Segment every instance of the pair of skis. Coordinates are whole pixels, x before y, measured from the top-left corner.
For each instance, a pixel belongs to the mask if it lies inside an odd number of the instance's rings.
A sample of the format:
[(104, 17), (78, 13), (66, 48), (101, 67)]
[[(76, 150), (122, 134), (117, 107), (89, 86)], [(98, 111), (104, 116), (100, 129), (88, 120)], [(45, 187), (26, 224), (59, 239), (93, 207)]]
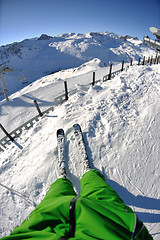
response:
[[(83, 165), (84, 171), (89, 171), (87, 170), (91, 169), (88, 158), (87, 153), (83, 136), (81, 128), (79, 124), (74, 124), (73, 127), (74, 134), (78, 149), (80, 156), (81, 156)], [(60, 175), (65, 177), (67, 176), (66, 172), (65, 163), (66, 158), (65, 149), (65, 134), (63, 129), (58, 129), (57, 132), (57, 137), (58, 155), (58, 160), (60, 171)]]

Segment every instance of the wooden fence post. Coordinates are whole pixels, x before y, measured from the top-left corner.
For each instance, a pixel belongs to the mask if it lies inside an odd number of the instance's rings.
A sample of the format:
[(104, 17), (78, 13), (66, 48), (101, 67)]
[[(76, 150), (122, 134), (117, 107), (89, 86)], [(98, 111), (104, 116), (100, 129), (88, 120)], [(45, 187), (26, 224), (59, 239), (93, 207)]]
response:
[(94, 87), (95, 83), (95, 72), (93, 72), (93, 80), (92, 84)]
[(133, 58), (131, 58), (130, 66), (134, 65), (133, 64)]
[(152, 65), (152, 56), (150, 60), (150, 65)]
[(140, 59), (139, 57), (138, 65), (140, 65)]
[(36, 107), (40, 117), (44, 116), (43, 115), (36, 100), (34, 100), (34, 103)]
[(143, 61), (143, 65), (145, 65), (145, 57), (144, 55)]
[(125, 70), (124, 69), (124, 59), (122, 62), (122, 67), (121, 71)]
[(110, 68), (108, 78), (108, 80), (111, 80), (112, 67), (112, 64), (110, 64)]
[(68, 94), (67, 81), (64, 81), (65, 91), (66, 100), (68, 100)]
[(0, 126), (0, 127), (2, 130), (6, 135), (13, 143), (14, 139), (5, 129), (2, 125), (1, 123)]

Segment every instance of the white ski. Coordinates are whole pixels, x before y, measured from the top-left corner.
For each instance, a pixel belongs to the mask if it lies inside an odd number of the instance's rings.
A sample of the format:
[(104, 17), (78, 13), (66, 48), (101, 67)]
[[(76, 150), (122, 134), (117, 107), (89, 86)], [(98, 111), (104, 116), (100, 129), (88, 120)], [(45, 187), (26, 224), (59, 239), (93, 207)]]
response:
[(60, 176), (62, 176), (66, 177), (65, 161), (66, 158), (65, 153), (65, 137), (64, 130), (62, 129), (58, 129), (57, 132), (57, 138), (58, 154), (58, 160), (60, 172)]
[(81, 156), (83, 165), (84, 171), (87, 171), (91, 169), (89, 162), (89, 161), (86, 149), (84, 140), (81, 128), (79, 124), (75, 124), (73, 125), (74, 133), (76, 141), (80, 156)]

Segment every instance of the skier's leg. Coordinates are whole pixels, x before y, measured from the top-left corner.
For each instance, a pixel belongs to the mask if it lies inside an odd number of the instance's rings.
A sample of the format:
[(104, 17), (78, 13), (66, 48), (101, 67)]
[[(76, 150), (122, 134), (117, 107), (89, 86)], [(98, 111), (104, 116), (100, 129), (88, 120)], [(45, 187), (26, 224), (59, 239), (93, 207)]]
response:
[(107, 201), (107, 202), (112, 201), (117, 202), (124, 205), (124, 203), (122, 199), (120, 197), (106, 182), (104, 177), (98, 170), (92, 169), (91, 170), (84, 174), (80, 182), (81, 182), (81, 192), (80, 196), (86, 197), (92, 199)]
[(50, 188), (46, 194), (45, 198), (43, 199), (48, 198), (63, 196), (70, 195), (76, 196), (76, 194), (73, 188), (73, 186), (71, 182), (65, 177), (61, 177), (63, 178), (58, 178), (55, 182), (51, 184)]
[[(76, 195), (75, 191), (74, 191), (72, 183), (67, 179), (68, 178), (63, 177), (58, 179), (53, 183), (51, 184), (50, 188), (46, 194), (44, 198), (39, 205), (36, 206), (36, 207), (31, 214), (31, 215), (36, 213), (34, 212), (44, 212), (47, 210), (48, 212), (52, 212), (56, 206), (58, 203), (58, 205), (63, 202), (66, 202), (67, 206), (69, 206), (70, 202)], [(65, 207), (65, 204), (64, 205)]]
[(49, 190), (43, 200), (36, 207), (29, 216), (28, 219), (23, 222), (20, 228), (22, 227), (22, 232), (38, 231), (43, 231), (44, 234), (49, 232), (55, 233), (53, 227), (58, 224), (62, 224), (69, 223), (69, 209), (71, 200), (76, 196), (76, 194), (73, 188), (72, 184), (67, 178), (63, 177), (58, 179), (51, 185), (51, 186)]

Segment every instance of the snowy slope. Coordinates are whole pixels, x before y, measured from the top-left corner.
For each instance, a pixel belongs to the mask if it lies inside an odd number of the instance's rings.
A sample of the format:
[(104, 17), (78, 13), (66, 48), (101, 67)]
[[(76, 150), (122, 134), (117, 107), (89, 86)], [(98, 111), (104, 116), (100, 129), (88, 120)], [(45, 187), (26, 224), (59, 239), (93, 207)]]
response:
[[(56, 73), (48, 75), (39, 79), (28, 86), (17, 92), (8, 97), (10, 100), (7, 104), (5, 100), (0, 102), (0, 123), (10, 132), (23, 124), (28, 120), (37, 115), (37, 111), (33, 102), (36, 99), (42, 111), (47, 109), (48, 107), (53, 106), (54, 102), (54, 98), (64, 93), (64, 80), (66, 80), (68, 84), (68, 91), (75, 89), (76, 85), (81, 84), (88, 84), (92, 82), (93, 76), (93, 69), (96, 74), (96, 80), (101, 79), (107, 74), (109, 73), (109, 67), (101, 67), (101, 61), (96, 58), (78, 67), (60, 71)], [(112, 67), (114, 71), (121, 69), (122, 64), (118, 64)], [(0, 130), (0, 139), (4, 137), (4, 133)]]
[[(159, 161), (160, 151), (159, 147), (160, 141), (160, 135), (159, 131), (160, 121), (160, 65), (132, 67), (131, 66), (127, 72), (123, 72), (112, 80), (105, 83), (98, 84), (94, 87), (86, 87), (83, 83), (84, 79), (89, 77), (88, 73), (81, 75), (82, 83), (78, 87), (77, 93), (70, 95), (69, 100), (62, 105), (54, 108), (53, 112), (43, 116), (40, 122), (36, 123), (32, 129), (25, 131), (17, 141), (17, 145), (11, 144), (6, 151), (0, 154), (0, 181), (1, 185), (0, 202), (0, 228), (1, 236), (8, 234), (17, 225), (21, 223), (34, 208), (34, 205), (39, 203), (43, 198), (51, 183), (58, 177), (57, 158), (57, 151), (56, 130), (59, 128), (64, 128), (66, 135), (67, 165), (67, 171), (69, 178), (73, 183), (75, 189), (79, 194), (80, 190), (79, 180), (83, 173), (81, 170), (81, 160), (77, 153), (72, 127), (73, 123), (80, 123), (83, 131), (91, 166), (100, 170), (106, 178), (106, 181), (118, 192), (126, 204), (131, 206), (148, 228), (154, 239), (158, 240), (160, 237), (160, 199), (159, 201), (160, 193), (159, 189), (160, 181), (159, 173), (160, 171), (160, 165)], [(13, 107), (9, 103), (11, 115), (15, 108), (21, 107), (15, 103), (20, 103), (20, 99), (24, 96), (32, 97), (33, 93), (41, 99), (45, 99), (48, 95), (51, 102), (51, 85), (54, 80), (48, 77), (39, 80), (15, 95), (18, 97), (12, 99)], [(15, 117), (15, 121), (19, 121), (19, 118), (28, 119), (28, 113), (24, 108), (24, 112)], [(63, 70), (55, 79), (55, 84), (61, 83), (62, 79), (65, 79)], [(14, 121), (10, 118), (7, 123), (7, 127)], [(13, 193), (15, 189), (21, 196), (20, 197)], [(105, 68), (97, 68), (98, 71), (103, 71)], [(2, 114), (5, 118), (5, 111), (3, 108)], [(4, 187), (5, 186), (11, 188), (12, 192)], [(26, 201), (29, 197), (31, 204)], [(26, 108), (30, 111), (27, 104)]]
[[(128, 36), (123, 37), (116, 34), (107, 32), (99, 33), (92, 33), (80, 34), (71, 33), (60, 35), (56, 37), (51, 37), (43, 34), (40, 38), (27, 39), (18, 43), (14, 43), (3, 46), (0, 47), (0, 64), (9, 61), (8, 66), (15, 71), (13, 72), (4, 74), (6, 86), (9, 95), (21, 89), (25, 86), (41, 77), (51, 73), (70, 68), (77, 67), (95, 58), (100, 59), (102, 65), (109, 65), (110, 62), (116, 63), (121, 61), (130, 62), (131, 58), (138, 61), (139, 57), (143, 58), (144, 56), (148, 57), (155, 56), (155, 50), (147, 46), (141, 41), (135, 38)], [(3, 100), (2, 90), (0, 85), (0, 100)]]

